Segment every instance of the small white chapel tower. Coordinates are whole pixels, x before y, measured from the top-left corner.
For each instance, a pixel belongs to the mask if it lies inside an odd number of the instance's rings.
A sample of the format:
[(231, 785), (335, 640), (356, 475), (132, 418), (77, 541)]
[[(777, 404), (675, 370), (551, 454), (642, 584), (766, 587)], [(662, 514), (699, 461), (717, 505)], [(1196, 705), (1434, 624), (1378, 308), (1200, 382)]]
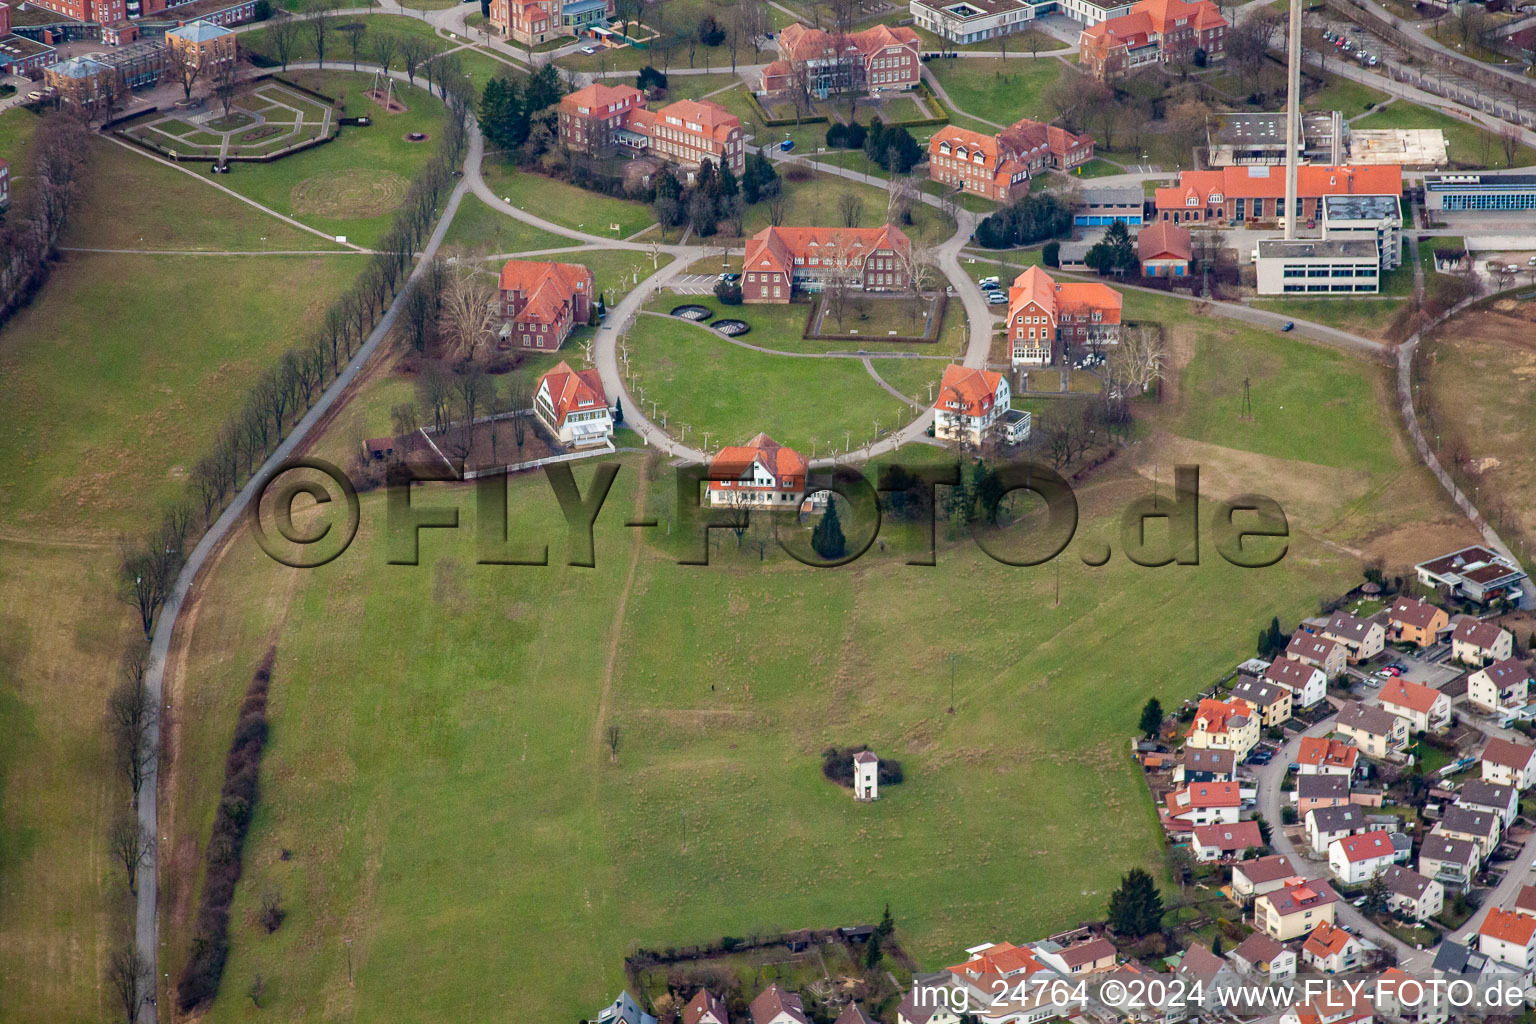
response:
[(866, 750), (854, 755), (854, 794), (857, 801), (872, 801), (878, 799), (878, 773), (879, 759), (874, 753)]

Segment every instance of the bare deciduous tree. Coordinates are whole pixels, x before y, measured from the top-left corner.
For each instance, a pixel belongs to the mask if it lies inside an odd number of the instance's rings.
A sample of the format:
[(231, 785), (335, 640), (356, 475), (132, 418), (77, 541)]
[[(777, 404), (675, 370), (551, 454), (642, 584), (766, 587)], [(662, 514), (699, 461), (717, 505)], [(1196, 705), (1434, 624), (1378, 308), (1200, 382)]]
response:
[(183, 90), (185, 99), (189, 102), (194, 83), (198, 80), (204, 68), (199, 52), (195, 47), (172, 45), (166, 47), (164, 58), (164, 67), (171, 77)]
[(266, 30), (268, 39), (284, 71), (286, 71), (289, 63), (297, 48), (301, 24), (295, 19), (285, 14), (279, 14), (268, 22)]
[(138, 869), (149, 855), (152, 838), (133, 816), (125, 816), (118, 819), (112, 826), (108, 836), (108, 845), (114, 859), (124, 867), (130, 893), (136, 893)]
[(304, 22), (305, 31), (319, 65), (323, 68), (326, 51), (333, 28), (332, 18), (324, 12), (330, 8), (330, 0), (306, 0), (304, 7), (307, 16)]
[(107, 984), (122, 1012), (122, 1018), (126, 1024), (136, 1024), (145, 998), (145, 990), (148, 980), (148, 967), (143, 957), (130, 945), (116, 950), (110, 955), (107, 968)]
[(477, 260), (461, 259), (455, 267), (443, 296), (440, 324), (440, 332), (452, 355), (459, 361), (472, 360), (493, 335), (497, 319), (495, 278), (479, 269)]
[(606, 729), (606, 737), (610, 752), (610, 759), (616, 762), (621, 739), (621, 732), (619, 724), (615, 722), (608, 725)]
[(382, 32), (373, 36), (371, 45), (374, 58), (378, 65), (388, 71), (396, 55), (399, 51), (399, 38), (392, 33)]
[(837, 207), (839, 219), (842, 226), (848, 228), (858, 228), (863, 209), (863, 201), (857, 194), (850, 190), (845, 190), (838, 196)]

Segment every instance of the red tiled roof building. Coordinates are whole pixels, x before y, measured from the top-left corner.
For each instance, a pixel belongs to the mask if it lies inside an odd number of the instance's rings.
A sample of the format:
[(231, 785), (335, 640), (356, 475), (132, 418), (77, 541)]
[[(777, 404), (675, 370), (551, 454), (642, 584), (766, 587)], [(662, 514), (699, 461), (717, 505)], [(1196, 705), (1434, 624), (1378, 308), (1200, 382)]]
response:
[(1029, 179), (1047, 169), (1066, 171), (1092, 159), (1095, 146), (1090, 136), (1075, 134), (1061, 127), (1023, 118), (992, 136), (952, 125), (939, 128), (929, 140), (929, 173), (932, 180), (993, 200), (1008, 202), (1028, 192)]
[(876, 228), (801, 227), (768, 227), (747, 242), (742, 284), (744, 303), (788, 303), (794, 289), (819, 289), (834, 275), (847, 275), (856, 289), (874, 292), (905, 291), (909, 285), (910, 239), (896, 226), (888, 225)]
[(910, 27), (878, 25), (862, 31), (838, 35), (797, 23), (786, 27), (777, 38), (781, 57), (763, 69), (760, 92), (772, 96), (791, 96), (801, 91), (822, 100), (832, 93), (854, 93), (873, 96), (915, 88), (921, 76), (920, 38)]
[(1080, 35), (1081, 61), (1094, 76), (1106, 81), (1112, 81), (1139, 67), (1151, 64), (1195, 64), (1219, 60), (1224, 56), (1225, 38), (1229, 24), (1212, 0), (1140, 0), (1127, 14), (1086, 27)]
[(1057, 282), (1040, 267), (1031, 267), (1017, 277), (1009, 290), (1008, 337), (1013, 365), (1052, 363), (1057, 351), (1057, 342), (1084, 344), (1095, 342), (1115, 343), (1119, 340), (1123, 300), (1120, 293), (1098, 282)]
[(549, 262), (510, 260), (504, 266), (500, 276), (500, 308), (506, 320), (501, 332), (502, 347), (550, 350), (559, 349), (575, 325), (587, 323), (591, 313), (594, 283), (591, 270), (582, 265)]
[[(1161, 220), (1230, 223), (1238, 224), (1256, 220), (1279, 220), (1283, 215), (1285, 180), (1283, 168), (1260, 165), (1237, 165), (1214, 170), (1180, 172), (1178, 185), (1158, 188), (1155, 193), (1156, 216)], [(1307, 165), (1297, 167), (1297, 198), (1300, 216), (1321, 221), (1323, 197), (1335, 195), (1399, 195), (1402, 190), (1402, 167), (1390, 165), (1331, 166)]]

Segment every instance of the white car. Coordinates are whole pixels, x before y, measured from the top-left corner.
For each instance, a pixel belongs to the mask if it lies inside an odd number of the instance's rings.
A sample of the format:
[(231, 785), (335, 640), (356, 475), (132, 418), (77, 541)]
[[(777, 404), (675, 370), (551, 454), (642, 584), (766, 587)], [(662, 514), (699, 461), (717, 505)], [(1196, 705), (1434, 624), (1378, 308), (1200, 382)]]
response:
[(992, 292), (987, 294), (987, 303), (990, 305), (997, 305), (1006, 304), (1008, 300), (1007, 296), (1000, 292)]
[(582, 47), (580, 52), (590, 55), (597, 53), (597, 48), (589, 45)]

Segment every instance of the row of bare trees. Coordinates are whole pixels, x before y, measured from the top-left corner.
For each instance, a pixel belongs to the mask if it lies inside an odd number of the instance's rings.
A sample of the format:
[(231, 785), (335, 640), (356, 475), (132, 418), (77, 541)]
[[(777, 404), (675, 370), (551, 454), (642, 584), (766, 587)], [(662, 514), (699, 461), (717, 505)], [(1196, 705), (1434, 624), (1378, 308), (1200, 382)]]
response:
[(80, 112), (62, 108), (46, 115), (38, 126), (26, 167), (15, 170), (15, 175), (26, 187), (17, 189), (12, 209), (0, 226), (0, 324), (28, 300), (44, 282), (59, 239), (86, 188), (90, 169), (89, 130)]

